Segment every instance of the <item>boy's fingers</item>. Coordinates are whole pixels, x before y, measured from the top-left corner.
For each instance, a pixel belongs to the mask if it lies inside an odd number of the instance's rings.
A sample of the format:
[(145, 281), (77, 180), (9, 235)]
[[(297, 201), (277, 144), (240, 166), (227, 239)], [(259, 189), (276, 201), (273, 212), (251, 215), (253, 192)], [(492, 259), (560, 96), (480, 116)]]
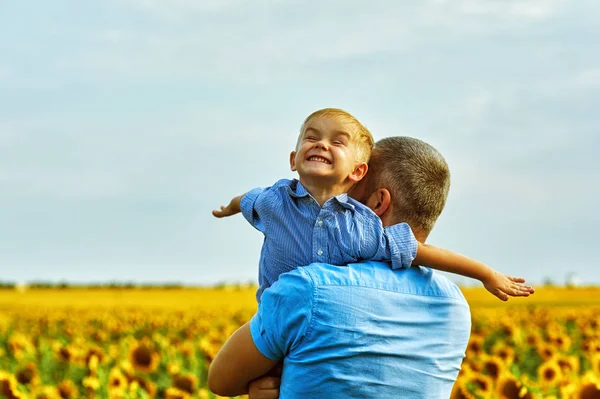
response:
[(524, 278), (516, 277), (509, 277), (510, 280), (517, 283), (524, 283), (525, 281), (525, 279)]
[(261, 389), (275, 389), (279, 388), (280, 383), (280, 379), (275, 377), (266, 377), (260, 380), (259, 387)]
[(528, 292), (529, 293), (533, 293), (534, 291), (533, 287), (525, 285), (518, 284), (517, 286), (520, 291)]
[(495, 294), (500, 300), (507, 301), (508, 299), (508, 295), (501, 291), (502, 290), (497, 289), (496, 291), (495, 289)]

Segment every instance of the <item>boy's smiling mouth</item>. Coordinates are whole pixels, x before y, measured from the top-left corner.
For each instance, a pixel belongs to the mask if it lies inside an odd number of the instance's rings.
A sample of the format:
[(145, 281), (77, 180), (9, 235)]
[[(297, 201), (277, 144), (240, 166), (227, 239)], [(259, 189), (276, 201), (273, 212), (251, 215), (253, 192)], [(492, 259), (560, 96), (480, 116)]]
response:
[(321, 162), (319, 163), (331, 164), (331, 162), (325, 158), (320, 156), (311, 156), (307, 158), (308, 161)]

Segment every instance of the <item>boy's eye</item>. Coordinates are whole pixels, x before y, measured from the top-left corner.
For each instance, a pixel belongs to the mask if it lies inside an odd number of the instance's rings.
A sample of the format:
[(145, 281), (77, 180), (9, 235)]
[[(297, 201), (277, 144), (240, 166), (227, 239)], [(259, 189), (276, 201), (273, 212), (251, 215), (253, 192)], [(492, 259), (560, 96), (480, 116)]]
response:
[(316, 139), (316, 137), (312, 136), (308, 136), (304, 139), (311, 141), (315, 141)]
[(344, 145), (344, 142), (337, 140), (332, 143), (335, 145)]

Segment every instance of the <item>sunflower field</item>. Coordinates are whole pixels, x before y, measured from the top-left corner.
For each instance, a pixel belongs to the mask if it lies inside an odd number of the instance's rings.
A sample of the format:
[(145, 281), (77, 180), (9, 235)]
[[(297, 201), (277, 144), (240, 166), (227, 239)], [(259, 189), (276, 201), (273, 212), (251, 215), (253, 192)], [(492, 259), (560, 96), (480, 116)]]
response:
[[(75, 398), (216, 398), (206, 387), (208, 365), (228, 336), (251, 317), (255, 310), (254, 287), (226, 287), (217, 289), (140, 289), (0, 289), (0, 398), (60, 399)], [(467, 354), (452, 394), (452, 399), (495, 398), (503, 399), (538, 398), (600, 399), (600, 288), (541, 288), (530, 298), (515, 298), (504, 304), (481, 289), (469, 288), (463, 290), (471, 306), (473, 327)]]

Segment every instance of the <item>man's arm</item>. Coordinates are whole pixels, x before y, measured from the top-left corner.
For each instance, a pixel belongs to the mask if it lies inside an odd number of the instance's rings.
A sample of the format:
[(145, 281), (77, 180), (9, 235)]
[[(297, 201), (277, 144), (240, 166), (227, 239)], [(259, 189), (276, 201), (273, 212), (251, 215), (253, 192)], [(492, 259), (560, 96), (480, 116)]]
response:
[(289, 352), (290, 348), (297, 347), (306, 334), (311, 319), (314, 290), (311, 278), (301, 268), (282, 275), (263, 295), (257, 311), (251, 321), (236, 331), (220, 350), (209, 369), (209, 389), (220, 395), (237, 395), (247, 393), (249, 382), (264, 375), (275, 367)]
[(213, 361), (209, 369), (208, 378), (208, 385), (210, 390), (214, 393), (223, 396), (236, 396), (248, 393), (248, 384), (253, 380), (264, 375), (274, 367), (280, 361), (270, 359), (264, 356), (257, 348), (252, 338), (249, 323), (246, 323), (235, 332), (228, 340), (221, 349)]

